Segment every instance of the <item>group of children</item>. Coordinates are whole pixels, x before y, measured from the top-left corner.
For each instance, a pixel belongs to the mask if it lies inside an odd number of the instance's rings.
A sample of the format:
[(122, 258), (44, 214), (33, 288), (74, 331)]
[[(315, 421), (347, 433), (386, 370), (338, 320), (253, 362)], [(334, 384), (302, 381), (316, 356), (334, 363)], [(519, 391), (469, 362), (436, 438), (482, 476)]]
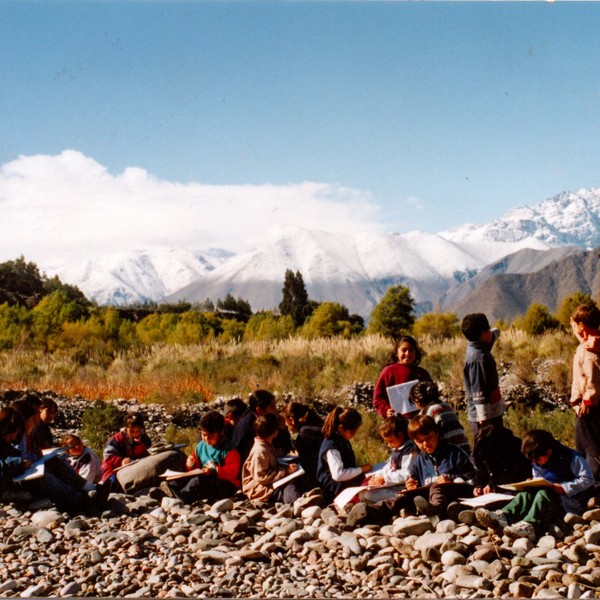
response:
[[(498, 373), (491, 350), (499, 335), (481, 312), (465, 316), (460, 327), (468, 341), (463, 374), (469, 425), (474, 442), (473, 449), (454, 409), (440, 399), (439, 391), (428, 372), (419, 365), (423, 354), (413, 336), (402, 336), (394, 346), (391, 363), (383, 369), (374, 390), (373, 405), (383, 420), (379, 432), (392, 451), (383, 468), (371, 474), (372, 464), (358, 465), (351, 443), (363, 420), (354, 408), (335, 407), (323, 421), (309, 406), (290, 401), (279, 414), (274, 395), (263, 389), (252, 393), (247, 404), (238, 398), (225, 403), (223, 414), (213, 410), (203, 415), (199, 424), (201, 438), (179, 474), (164, 480), (160, 487), (164, 493), (188, 503), (231, 496), (240, 491), (252, 502), (292, 502), (307, 493), (326, 504), (349, 486), (402, 486), (402, 491), (384, 505), (386, 513), (419, 512), (429, 516), (459, 518), (462, 498), (495, 492), (498, 485), (522, 481), (533, 476), (545, 478), (544, 487), (527, 488), (499, 511), (476, 510), (476, 517), (482, 525), (517, 536), (535, 536), (566, 511), (581, 512), (594, 492), (594, 481), (599, 475), (600, 429), (598, 395), (600, 388), (600, 311), (593, 305), (578, 306), (572, 317), (572, 328), (580, 343), (575, 356), (572, 400), (577, 414), (575, 440), (578, 453), (560, 444), (546, 431), (532, 430), (521, 440), (503, 425), (504, 404), (500, 393)], [(73, 513), (95, 503), (119, 484), (118, 470), (130, 463), (148, 459), (151, 446), (140, 413), (128, 414), (123, 429), (107, 440), (102, 461), (73, 434), (61, 440), (67, 452), (46, 462), (44, 476), (15, 484), (12, 479), (42, 457), (42, 449), (55, 447), (50, 425), (56, 415), (56, 404), (51, 400), (38, 403), (33, 399), (18, 401), (0, 411), (0, 477), (4, 490), (13, 487), (49, 497), (58, 507)], [(415, 410), (403, 415), (393, 411), (387, 391), (393, 385), (416, 381), (408, 396)]]

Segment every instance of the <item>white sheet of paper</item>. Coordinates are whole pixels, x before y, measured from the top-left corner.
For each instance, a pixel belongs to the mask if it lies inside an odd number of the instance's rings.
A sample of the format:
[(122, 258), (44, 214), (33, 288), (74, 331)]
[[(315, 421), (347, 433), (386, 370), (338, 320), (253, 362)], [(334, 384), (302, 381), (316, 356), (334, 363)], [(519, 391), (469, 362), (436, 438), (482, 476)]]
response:
[(45, 467), (44, 462), (40, 460), (34, 463), (22, 474), (13, 478), (13, 482), (18, 482), (28, 480), (35, 479), (43, 476), (45, 472)]
[(413, 380), (408, 382), (391, 386), (386, 388), (391, 407), (396, 413), (405, 414), (416, 411), (417, 407), (409, 400), (409, 395), (412, 388), (419, 380)]
[(286, 484), (290, 481), (299, 476), (305, 473), (304, 469), (300, 466), (297, 470), (290, 474), (277, 481), (273, 483), (273, 488), (276, 489)]
[(495, 502), (504, 501), (511, 501), (514, 497), (513, 495), (500, 493), (489, 493), (477, 497), (467, 498), (461, 498), (460, 503), (473, 508), (477, 508), (486, 506)]

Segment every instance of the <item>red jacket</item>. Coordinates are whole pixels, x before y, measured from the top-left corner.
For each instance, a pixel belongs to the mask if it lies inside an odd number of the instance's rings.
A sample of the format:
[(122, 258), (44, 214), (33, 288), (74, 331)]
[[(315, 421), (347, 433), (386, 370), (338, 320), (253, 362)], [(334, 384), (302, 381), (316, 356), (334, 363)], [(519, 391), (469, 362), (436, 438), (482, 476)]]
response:
[(386, 388), (395, 385), (415, 380), (424, 381), (433, 381), (430, 375), (423, 367), (404, 365), (396, 362), (384, 367), (375, 386), (373, 397), (373, 406), (378, 413), (385, 418), (390, 405)]

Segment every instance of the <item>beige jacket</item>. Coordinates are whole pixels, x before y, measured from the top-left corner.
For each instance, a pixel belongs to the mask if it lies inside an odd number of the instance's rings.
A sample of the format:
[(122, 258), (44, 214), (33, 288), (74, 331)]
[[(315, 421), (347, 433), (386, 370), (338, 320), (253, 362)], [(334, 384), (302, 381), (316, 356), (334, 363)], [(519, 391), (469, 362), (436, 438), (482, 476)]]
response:
[(242, 490), (249, 500), (258, 501), (265, 501), (269, 499), (274, 492), (273, 483), (285, 476), (286, 472), (284, 467), (279, 465), (275, 450), (261, 439), (256, 437), (250, 453), (243, 466), (242, 473)]
[(600, 396), (600, 354), (589, 350), (583, 342), (577, 348), (574, 356), (573, 365), (573, 378), (570, 403), (574, 406), (582, 402), (587, 406), (599, 404)]

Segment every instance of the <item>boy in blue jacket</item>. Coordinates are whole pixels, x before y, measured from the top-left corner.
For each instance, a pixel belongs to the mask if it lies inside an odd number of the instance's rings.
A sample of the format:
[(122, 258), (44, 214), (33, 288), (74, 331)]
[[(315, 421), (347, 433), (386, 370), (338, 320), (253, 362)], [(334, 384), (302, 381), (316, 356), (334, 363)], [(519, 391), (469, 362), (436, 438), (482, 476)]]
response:
[(449, 505), (460, 497), (472, 496), (473, 489), (472, 485), (475, 472), (475, 467), (469, 455), (460, 447), (449, 443), (441, 439), (437, 426), (433, 418), (427, 415), (418, 415), (409, 422), (408, 431), (409, 436), (421, 451), (412, 465), (409, 478), (406, 482), (406, 489), (411, 491), (421, 487), (429, 486), (428, 499), (421, 496), (415, 496), (414, 503), (418, 510), (428, 515), (446, 516)]
[(493, 346), (500, 334), (498, 328), (491, 329), (486, 315), (482, 313), (474, 313), (465, 316), (461, 323), (461, 330), (468, 341), (463, 372), (464, 385), (467, 402), (468, 418), (473, 437), (477, 434), (480, 428), (489, 423), (501, 423), (505, 407), (500, 393), (498, 372), (495, 360), (491, 352)]
[(566, 512), (580, 514), (584, 511), (593, 492), (594, 477), (587, 461), (577, 452), (561, 444), (548, 431), (535, 429), (523, 436), (522, 453), (532, 461), (532, 471), (533, 477), (545, 479), (552, 486), (529, 489), (519, 492), (511, 502), (498, 512), (481, 509), (476, 510), (476, 517), (481, 524), (492, 529), (498, 533), (502, 532), (513, 537), (526, 537), (533, 539), (540, 534), (551, 524), (562, 520)]

